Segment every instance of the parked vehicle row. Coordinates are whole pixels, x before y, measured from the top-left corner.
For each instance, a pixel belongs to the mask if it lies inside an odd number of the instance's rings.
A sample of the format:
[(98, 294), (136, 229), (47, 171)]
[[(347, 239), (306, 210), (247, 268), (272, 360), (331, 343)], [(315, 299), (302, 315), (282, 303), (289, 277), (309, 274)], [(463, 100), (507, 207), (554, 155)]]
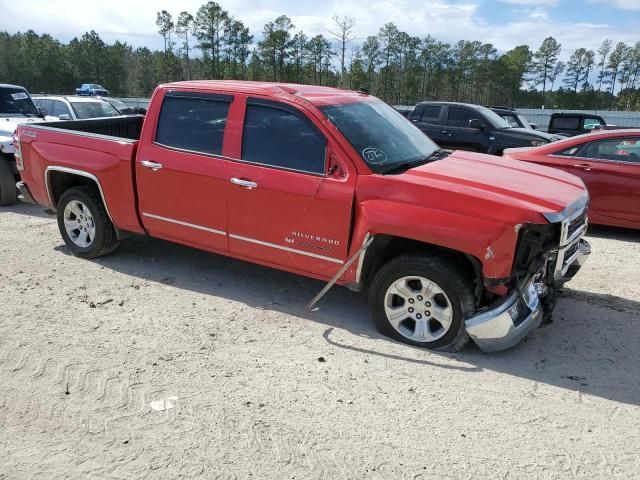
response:
[[(316, 86), (247, 82), (197, 81), (161, 85), (154, 92), (146, 118), (140, 116), (57, 122), (19, 127), (16, 156), (23, 181), (18, 184), (24, 198), (56, 211), (61, 235), (73, 254), (89, 259), (111, 253), (126, 235), (144, 234), (327, 281), (368, 293), (371, 313), (380, 331), (403, 342), (429, 348), (458, 350), (471, 338), (485, 351), (501, 350), (517, 343), (553, 311), (557, 286), (569, 280), (580, 268), (591, 250), (582, 238), (587, 226), (587, 192), (581, 180), (562, 171), (470, 152), (445, 152), (387, 104), (367, 94)], [(441, 118), (449, 118), (449, 105), (441, 105)]]

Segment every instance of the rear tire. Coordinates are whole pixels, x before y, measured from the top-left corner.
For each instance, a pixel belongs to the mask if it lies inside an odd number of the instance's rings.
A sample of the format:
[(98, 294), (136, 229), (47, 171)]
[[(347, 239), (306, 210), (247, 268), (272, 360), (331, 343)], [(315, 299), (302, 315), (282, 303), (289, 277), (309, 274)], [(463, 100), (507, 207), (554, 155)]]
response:
[(17, 194), (15, 177), (13, 172), (7, 159), (2, 155), (0, 158), (0, 206), (13, 205), (17, 199)]
[(385, 335), (402, 342), (424, 348), (448, 351), (460, 351), (469, 340), (464, 321), (475, 314), (475, 300), (473, 287), (464, 272), (455, 262), (435, 256), (413, 254), (398, 256), (379, 269), (373, 279), (369, 293), (369, 306), (378, 330)]
[(63, 239), (73, 254), (78, 257), (90, 259), (110, 254), (117, 248), (118, 242), (115, 229), (108, 215), (101, 199), (94, 188), (88, 187), (74, 187), (64, 192), (59, 199), (57, 207), (57, 218), (59, 229)]

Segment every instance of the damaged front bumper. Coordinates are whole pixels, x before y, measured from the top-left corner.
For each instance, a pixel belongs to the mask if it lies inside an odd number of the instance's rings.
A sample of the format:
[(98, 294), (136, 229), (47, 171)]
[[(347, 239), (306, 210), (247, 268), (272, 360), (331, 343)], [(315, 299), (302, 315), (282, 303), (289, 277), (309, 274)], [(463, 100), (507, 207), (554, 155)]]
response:
[[(535, 284), (531, 281), (521, 294), (514, 289), (500, 304), (465, 321), (466, 329), (468, 333), (483, 352), (492, 352), (508, 349), (519, 343), (531, 331), (539, 326), (543, 318), (544, 313), (538, 289)], [(579, 239), (577, 252), (572, 254), (572, 258), (568, 268), (564, 269), (564, 275), (555, 279), (556, 283), (564, 283), (574, 276), (584, 263), (591, 252), (590, 244), (585, 239)]]

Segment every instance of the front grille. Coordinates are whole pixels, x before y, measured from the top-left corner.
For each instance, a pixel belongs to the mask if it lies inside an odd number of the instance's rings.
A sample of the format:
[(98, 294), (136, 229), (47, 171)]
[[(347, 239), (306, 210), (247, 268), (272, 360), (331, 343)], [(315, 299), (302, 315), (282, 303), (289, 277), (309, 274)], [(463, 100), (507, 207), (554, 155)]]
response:
[(587, 216), (586, 209), (582, 214), (575, 219), (570, 222), (567, 228), (567, 240), (571, 238), (575, 232), (579, 230), (586, 222), (586, 218)]
[(579, 242), (576, 242), (570, 246), (565, 252), (564, 256), (565, 260), (565, 264), (578, 250), (579, 246)]

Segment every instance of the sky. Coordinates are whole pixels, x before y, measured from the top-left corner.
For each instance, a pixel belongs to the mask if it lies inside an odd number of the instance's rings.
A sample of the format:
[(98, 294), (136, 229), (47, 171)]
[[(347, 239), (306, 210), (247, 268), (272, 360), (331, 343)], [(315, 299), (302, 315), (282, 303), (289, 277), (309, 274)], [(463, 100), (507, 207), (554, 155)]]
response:
[[(221, 6), (248, 26), (258, 40), (264, 24), (282, 14), (289, 16), (296, 27), (311, 35), (320, 34), (329, 35), (334, 15), (349, 15), (356, 19), (355, 35), (361, 39), (376, 34), (383, 23), (392, 22), (411, 35), (423, 37), (430, 34), (439, 40), (453, 43), (459, 40), (478, 40), (492, 44), (501, 52), (526, 43), (536, 50), (545, 37), (554, 36), (563, 46), (561, 57), (565, 59), (577, 48), (584, 47), (596, 50), (605, 38), (632, 44), (640, 40), (640, 0), (329, 0), (218, 0)], [(0, 29), (12, 33), (32, 29), (37, 33), (48, 33), (65, 43), (88, 30), (95, 30), (108, 44), (118, 39), (136, 47), (144, 46), (162, 50), (162, 41), (155, 24), (156, 11), (166, 9), (176, 18), (182, 9), (194, 14), (204, 0), (48, 0), (0, 0)]]

